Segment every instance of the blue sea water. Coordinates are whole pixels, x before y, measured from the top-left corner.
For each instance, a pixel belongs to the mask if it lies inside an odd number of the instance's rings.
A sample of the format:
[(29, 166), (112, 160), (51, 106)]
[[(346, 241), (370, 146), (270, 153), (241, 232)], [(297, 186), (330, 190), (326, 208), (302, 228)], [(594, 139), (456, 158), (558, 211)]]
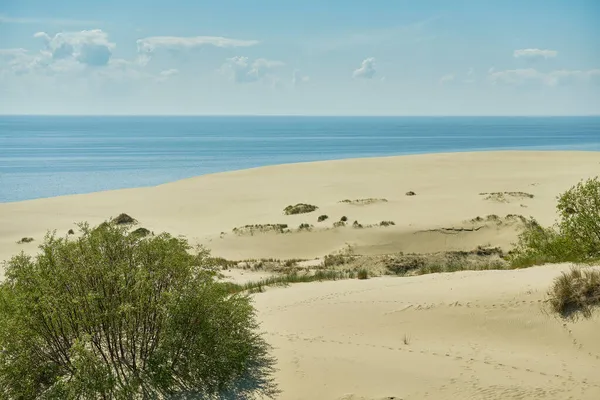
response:
[(424, 153), (517, 149), (546, 150), (600, 150), (600, 117), (446, 117), (431, 118), (409, 117), (85, 117), (0, 116), (0, 202), (5, 202), (130, 187), (149, 186), (203, 174), (275, 164), (336, 159)]

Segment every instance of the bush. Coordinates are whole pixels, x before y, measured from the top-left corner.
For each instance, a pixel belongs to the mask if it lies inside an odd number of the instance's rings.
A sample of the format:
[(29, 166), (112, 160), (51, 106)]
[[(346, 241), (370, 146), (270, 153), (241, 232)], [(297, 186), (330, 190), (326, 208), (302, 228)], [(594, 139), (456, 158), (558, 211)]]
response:
[(357, 275), (357, 279), (362, 280), (368, 279), (369, 275), (367, 269), (362, 268), (364, 269), (359, 269)]
[(555, 279), (553, 285), (548, 293), (550, 306), (553, 311), (564, 317), (568, 317), (572, 316), (576, 313), (580, 312), (586, 317), (590, 317), (594, 306), (600, 305), (600, 271), (596, 270), (582, 270), (578, 268), (572, 268), (569, 273), (564, 273)]
[(345, 216), (343, 216), (340, 218), (340, 222), (347, 222), (348, 220), (349, 219)]
[(329, 218), (328, 215), (320, 215), (318, 218), (318, 222), (322, 222), (328, 219)]
[(407, 193), (406, 191), (406, 196), (414, 196), (417, 194), (413, 191), (408, 191)]
[(357, 228), (358, 229), (363, 228), (363, 225), (361, 224), (356, 220), (353, 223), (353, 228)]
[(284, 210), (284, 214), (287, 215), (292, 215), (312, 212), (318, 209), (318, 207), (310, 204), (300, 203), (299, 203), (295, 205), (290, 205), (285, 208)]
[(164, 234), (142, 238), (127, 233), (127, 229), (110, 223), (94, 230), (82, 223), (82, 236), (71, 240), (48, 234), (37, 257), (32, 258), (22, 253), (6, 263), (6, 281), (0, 284), (0, 397), (9, 399), (128, 399), (186, 397), (202, 398), (228, 395), (237, 398), (248, 398), (257, 395), (274, 396), (277, 392), (271, 377), (274, 361), (268, 354), (268, 346), (257, 332), (258, 326), (249, 298), (240, 294), (232, 294), (232, 287), (217, 280), (215, 270), (206, 266), (207, 252), (202, 250), (191, 255), (187, 240)]
[(72, 235), (76, 233), (74, 231), (73, 229), (69, 229), (67, 233), (68, 235)]
[(112, 222), (118, 225), (127, 224), (131, 224), (136, 223), (136, 220), (130, 216), (124, 213), (122, 213), (119, 215), (110, 222)]
[(395, 225), (395, 222), (393, 221), (381, 221), (380, 224), (380, 226), (386, 227)]
[(590, 262), (600, 259), (600, 182), (597, 177), (578, 184), (559, 196), (557, 208), (559, 215), (559, 220), (553, 228), (543, 228), (533, 219), (525, 220), (525, 228), (514, 251), (510, 255), (511, 262), (516, 267), (520, 267), (551, 262)]
[(34, 239), (30, 237), (22, 237), (17, 243), (19, 244), (30, 243), (34, 241)]

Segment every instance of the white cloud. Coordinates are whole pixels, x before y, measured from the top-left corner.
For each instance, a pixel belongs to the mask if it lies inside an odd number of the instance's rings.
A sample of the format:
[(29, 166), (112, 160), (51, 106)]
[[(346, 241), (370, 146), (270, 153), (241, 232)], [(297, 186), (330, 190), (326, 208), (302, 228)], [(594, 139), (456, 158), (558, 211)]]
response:
[(529, 60), (534, 61), (545, 59), (554, 58), (558, 55), (558, 51), (554, 50), (547, 50), (549, 49), (544, 50), (535, 48), (531, 48), (527, 49), (518, 49), (513, 52), (513, 58), (521, 58)]
[(376, 73), (375, 64), (375, 60), (372, 56), (362, 61), (361, 66), (353, 72), (353, 77), (356, 78), (372, 79)]
[(519, 69), (499, 71), (492, 71), (489, 75), (490, 81), (494, 84), (500, 84), (517, 86), (530, 85), (535, 85), (554, 86), (580, 84), (600, 83), (600, 69), (584, 71), (578, 70), (557, 70), (549, 72), (541, 72), (532, 68), (526, 69)]
[(0, 23), (25, 24), (47, 24), (69, 26), (96, 25), (100, 24), (98, 21), (86, 20), (60, 19), (52, 18), (18, 17), (12, 17), (5, 15), (0, 15)]
[(160, 75), (165, 77), (174, 76), (178, 74), (179, 74), (179, 70), (175, 69), (167, 69), (169, 70), (164, 70), (160, 72)]
[(302, 83), (306, 83), (310, 81), (310, 77), (308, 76), (301, 75), (299, 69), (298, 71), (297, 69), (293, 71), (292, 80), (292, 85), (294, 86), (298, 85)]
[(257, 45), (259, 42), (255, 40), (243, 40), (212, 36), (181, 37), (169, 36), (157, 36), (155, 37), (149, 37), (137, 40), (138, 53), (152, 53), (160, 48), (173, 49), (188, 49), (205, 46), (212, 46), (224, 48), (247, 47)]
[(451, 82), (455, 80), (455, 75), (453, 74), (446, 74), (440, 78), (440, 84), (446, 84)]
[(73, 58), (85, 65), (92, 66), (104, 66), (108, 64), (112, 54), (112, 50), (116, 47), (115, 43), (109, 42), (107, 33), (99, 29), (74, 32), (60, 32), (53, 36), (53, 37), (44, 32), (37, 32), (34, 37), (43, 39), (46, 43), (47, 51), (50, 53), (53, 60), (57, 60), (69, 58)]
[(237, 56), (236, 57), (228, 58), (222, 68), (223, 71), (230, 74), (234, 82), (239, 83), (246, 83), (255, 82), (267, 78), (274, 79), (271, 74), (273, 69), (283, 66), (284, 62), (262, 59), (257, 59), (253, 62), (250, 62), (249, 57)]

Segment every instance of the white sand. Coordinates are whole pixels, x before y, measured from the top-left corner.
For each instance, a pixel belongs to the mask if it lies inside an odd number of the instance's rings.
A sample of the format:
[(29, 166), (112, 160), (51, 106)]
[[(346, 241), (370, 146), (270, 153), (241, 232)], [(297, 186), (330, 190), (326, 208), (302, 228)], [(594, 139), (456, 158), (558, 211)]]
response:
[(473, 271), (404, 278), (381, 278), (302, 284), (255, 295), (255, 301), (266, 337), (274, 347), (280, 370), (276, 376), (284, 392), (280, 399), (382, 399), (386, 396), (407, 400), (522, 399), (600, 399), (600, 343), (597, 338), (600, 327), (600, 313), (593, 319), (566, 324), (545, 313), (543, 299), (552, 279), (568, 266), (546, 266), (514, 271)]
[[(372, 254), (406, 251), (426, 252), (455, 249), (471, 250), (478, 245), (510, 246), (518, 231), (517, 226), (489, 224), (476, 232), (447, 232), (438, 229), (474, 227), (468, 220), (478, 216), (516, 214), (533, 216), (545, 225), (554, 222), (556, 196), (580, 180), (600, 174), (600, 152), (493, 152), (425, 155), (285, 165), (204, 176), (153, 187), (0, 204), (0, 261), (22, 250), (33, 253), (49, 228), (65, 235), (75, 222), (86, 220), (95, 225), (124, 211), (139, 220), (140, 225), (156, 232), (167, 231), (207, 245), (217, 255), (232, 259), (267, 257), (313, 259), (351, 245), (357, 253)], [(406, 278), (382, 278), (294, 285), (284, 289), (274, 289), (254, 296), (261, 321), (279, 361), (278, 380), (284, 392), (282, 399), (377, 399), (386, 396), (407, 399), (600, 399), (600, 365), (599, 318), (567, 324), (544, 314), (539, 306), (552, 280), (566, 266), (548, 266), (518, 271), (467, 272)], [(313, 232), (240, 236), (231, 233), (233, 228), (248, 224), (285, 223), (295, 227), (304, 222), (316, 225)], [(391, 228), (330, 228), (342, 215), (366, 225), (390, 219), (397, 224)], [(480, 192), (529, 192), (535, 197), (500, 202), (486, 199)], [(317, 212), (292, 216), (283, 215), (283, 207), (301, 202), (319, 205)], [(340, 203), (342, 199), (384, 198), (389, 201), (362, 206)], [(22, 237), (34, 237), (32, 244), (15, 244)], [(234, 271), (230, 279), (246, 279), (249, 275)], [(329, 220), (317, 224), (319, 214), (328, 214)], [(415, 191), (417, 196), (405, 196), (406, 191)]]

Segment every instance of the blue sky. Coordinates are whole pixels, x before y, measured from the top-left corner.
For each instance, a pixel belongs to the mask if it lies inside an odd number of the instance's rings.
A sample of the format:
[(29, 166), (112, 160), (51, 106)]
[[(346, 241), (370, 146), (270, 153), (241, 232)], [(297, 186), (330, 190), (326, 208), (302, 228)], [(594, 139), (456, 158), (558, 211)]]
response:
[(179, 1), (53, 1), (5, 0), (0, 3), (0, 114), (187, 114), (416, 115), (579, 115), (600, 114), (600, 1), (594, 0), (486, 0), (286, 1), (247, 0)]

